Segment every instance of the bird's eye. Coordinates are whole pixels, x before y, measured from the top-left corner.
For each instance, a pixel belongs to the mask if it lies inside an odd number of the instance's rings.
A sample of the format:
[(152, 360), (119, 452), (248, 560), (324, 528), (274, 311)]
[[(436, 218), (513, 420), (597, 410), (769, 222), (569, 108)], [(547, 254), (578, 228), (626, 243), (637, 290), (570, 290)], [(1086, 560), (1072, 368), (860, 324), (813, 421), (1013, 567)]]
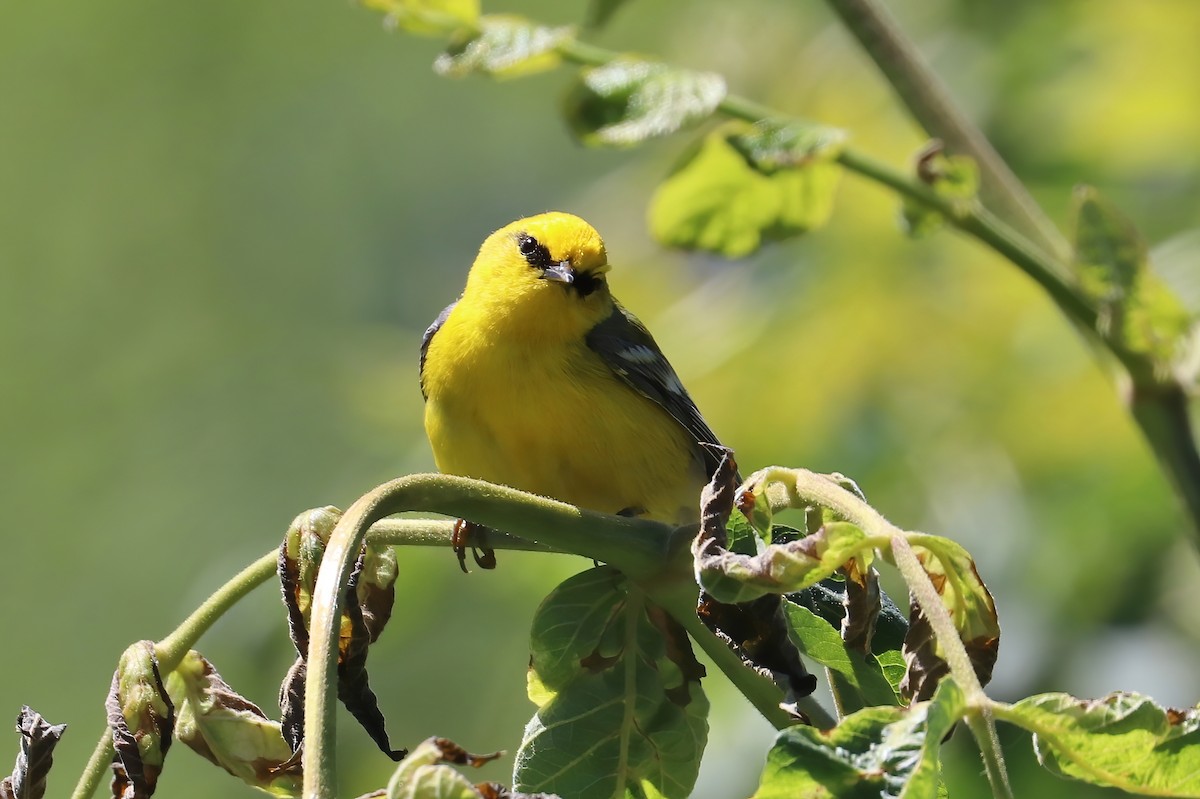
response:
[(516, 240), (519, 252), (531, 266), (544, 267), (550, 264), (551, 260), (549, 250), (536, 239), (526, 233), (517, 233)]
[(522, 255), (527, 257), (536, 254), (539, 244), (536, 239), (526, 234), (521, 234), (518, 238), (518, 248)]

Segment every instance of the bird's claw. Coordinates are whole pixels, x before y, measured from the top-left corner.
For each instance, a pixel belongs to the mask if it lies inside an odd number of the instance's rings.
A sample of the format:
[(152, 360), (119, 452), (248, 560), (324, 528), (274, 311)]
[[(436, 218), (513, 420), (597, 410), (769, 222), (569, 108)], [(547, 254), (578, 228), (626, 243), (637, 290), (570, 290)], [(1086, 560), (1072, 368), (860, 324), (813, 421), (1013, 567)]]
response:
[(473, 558), (479, 567), (486, 570), (490, 570), (496, 568), (497, 563), (494, 549), (486, 546), (486, 527), (468, 521), (464, 519), (456, 519), (452, 535), (452, 546), (458, 561), (461, 570), (465, 573), (469, 573), (466, 563), (466, 549), (470, 545)]

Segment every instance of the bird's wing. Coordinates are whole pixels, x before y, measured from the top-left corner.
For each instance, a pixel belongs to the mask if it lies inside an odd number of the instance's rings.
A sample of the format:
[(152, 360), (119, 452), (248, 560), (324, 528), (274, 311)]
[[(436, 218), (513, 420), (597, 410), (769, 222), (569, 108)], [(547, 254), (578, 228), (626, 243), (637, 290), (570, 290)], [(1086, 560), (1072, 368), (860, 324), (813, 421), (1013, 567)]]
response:
[(428, 398), (424, 383), (425, 362), (430, 343), (433, 337), (444, 323), (457, 303), (457, 300), (444, 308), (428, 328), (423, 335), (420, 347), (419, 374), (422, 394), (424, 398)]
[(614, 312), (588, 332), (586, 343), (625, 383), (666, 410), (697, 442), (697, 453), (703, 460), (706, 474), (711, 477), (721, 459), (721, 453), (704, 444), (722, 446), (704, 419), (672, 367), (646, 328), (631, 314), (614, 301)]

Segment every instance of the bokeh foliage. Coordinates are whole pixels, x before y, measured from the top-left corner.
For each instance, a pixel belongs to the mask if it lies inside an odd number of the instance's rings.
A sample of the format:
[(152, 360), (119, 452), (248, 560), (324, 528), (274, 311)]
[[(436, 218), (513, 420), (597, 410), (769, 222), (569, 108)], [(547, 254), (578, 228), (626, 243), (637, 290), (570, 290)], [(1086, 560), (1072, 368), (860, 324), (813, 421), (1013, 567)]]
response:
[[(649, 242), (644, 213), (652, 187), (679, 157), (678, 139), (626, 154), (578, 150), (555, 117), (567, 75), (555, 73), (497, 86), (478, 80), (448, 83), (428, 69), (440, 45), (385, 33), (375, 14), (332, 2), (169, 4), (116, 0), (75, 6), (10, 5), (0, 12), (0, 180), (0, 362), (7, 368), (0, 403), (0, 504), (8, 517), (3, 540), (5, 639), (20, 644), (0, 672), (0, 713), (27, 703), (71, 728), (57, 751), (51, 790), (63, 789), (104, 723), (101, 702), (118, 655), (133, 639), (161, 636), (216, 584), (276, 543), (297, 511), (329, 502), (342, 505), (383, 478), (432, 466), (421, 428), (414, 353), (421, 329), (454, 294), (483, 235), (512, 218), (553, 207), (581, 213), (606, 235), (617, 294), (649, 324), (715, 428), (746, 464), (793, 463), (851, 474), (898, 525), (957, 534), (986, 570), (1006, 631), (991, 693), (1001, 700), (1052, 689), (1083, 695), (1136, 687), (1167, 703), (1193, 704), (1200, 656), (1196, 556), (1182, 541), (1182, 517), (1152, 461), (1078, 337), (1030, 283), (980, 247), (947, 232), (913, 243), (896, 233), (896, 198), (856, 179), (844, 179), (830, 225), (805, 240), (768, 250), (744, 265), (662, 252)], [(1192, 41), (1200, 10), (1185, 1), (985, 4), (897, 2), (893, 8), (1054, 217), (1065, 220), (1073, 183), (1094, 183), (1135, 221), (1153, 247), (1200, 220), (1199, 55)], [(447, 553), (402, 552), (399, 598), (428, 612), (399, 614), (375, 652), (377, 691), (401, 745), (444, 734), (476, 751), (516, 747), (531, 708), (523, 694), (528, 625), (540, 596), (585, 564), (508, 554), (501, 574), (463, 578)], [(597, 40), (725, 75), (737, 91), (849, 131), (856, 146), (899, 164), (922, 144), (877, 77), (819, 4), (629, 3)], [(291, 657), (277, 595), (263, 590), (204, 640), (204, 653), (247, 695), (267, 708)], [(714, 713), (727, 720), (700, 776), (700, 796), (725, 797), (751, 791), (770, 732), (737, 698), (713, 696)], [(159, 784), (165, 796), (254, 795), (201, 762), (180, 755)], [(392, 765), (347, 726), (341, 760), (351, 791), (381, 784)], [(529, 1), (505, 6), (550, 22), (576, 22), (585, 4)], [(970, 746), (950, 785), (983, 788)], [(1167, 278), (1185, 282), (1196, 265), (1196, 233)], [(1035, 774), (1010, 761), (1017, 793)], [(1104, 794), (1063, 782), (1063, 795)], [(506, 780), (509, 759), (483, 775)]]

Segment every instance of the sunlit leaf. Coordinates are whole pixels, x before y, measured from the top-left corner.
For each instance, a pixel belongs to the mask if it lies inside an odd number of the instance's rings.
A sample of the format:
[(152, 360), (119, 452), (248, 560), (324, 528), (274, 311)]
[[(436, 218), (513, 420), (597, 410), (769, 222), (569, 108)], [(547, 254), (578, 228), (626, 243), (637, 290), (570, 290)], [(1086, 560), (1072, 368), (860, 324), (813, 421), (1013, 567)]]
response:
[(476, 73), (505, 78), (522, 76), (556, 68), (561, 60), (555, 48), (575, 34), (571, 27), (551, 27), (534, 24), (520, 17), (508, 15), (487, 15), (480, 18), (477, 28), (466, 30), (452, 40), (447, 50), (435, 60), (434, 69), (438, 74), (449, 77), (460, 77)]
[(491, 785), (477, 787), (448, 764), (465, 765), (477, 767), (498, 758), (501, 753), (480, 756), (468, 753), (456, 744), (444, 738), (431, 738), (424, 741), (400, 762), (389, 782), (386, 792), (387, 799), (484, 799), (494, 793)]
[(1075, 271), (1080, 288), (1095, 304), (1098, 312), (1097, 331), (1127, 352), (1146, 357), (1150, 367), (1147, 371), (1132, 369), (1134, 380), (1140, 383), (1151, 383), (1167, 374), (1187, 343), (1192, 318), (1187, 310), (1163, 280), (1150, 269), (1145, 243), (1132, 223), (1116, 207), (1091, 187), (1082, 186), (1075, 192)]
[(815, 150), (808, 158), (785, 167), (784, 151), (755, 150), (774, 165), (765, 172), (749, 160), (744, 152), (732, 142), (748, 135), (748, 125), (733, 123), (709, 134), (690, 151), (656, 190), (649, 211), (650, 229), (657, 240), (668, 246), (709, 251), (736, 258), (751, 254), (767, 242), (784, 240), (825, 224), (832, 212), (834, 195), (841, 168)]
[(176, 707), (176, 736), (179, 741), (248, 784), (278, 797), (295, 797), (301, 794), (302, 773), (290, 746), (285, 740), (279, 723), (268, 719), (260, 708), (234, 691), (220, 676), (210, 662), (197, 652), (191, 650), (166, 680), (167, 689)]
[[(980, 578), (970, 555), (956, 542), (942, 537), (910, 533), (907, 540), (938, 593), (970, 658), (977, 676), (983, 685), (989, 681), (998, 653), (1000, 630), (997, 614), (992, 596)], [(901, 687), (904, 697), (929, 698), (937, 684), (950, 671), (942, 650), (921, 606), (913, 599), (910, 610), (909, 627), (903, 650), (909, 668)]]
[(1060, 693), (1033, 696), (1012, 705), (1000, 705), (995, 710), (996, 717), (1032, 731), (1039, 760), (1054, 773), (1095, 784), (1112, 786), (1134, 794), (1176, 797), (1200, 797), (1200, 710), (1194, 708), (1184, 711), (1165, 709), (1140, 694), (1114, 693), (1097, 700), (1084, 700)]
[(66, 728), (66, 724), (52, 725), (28, 706), (23, 706), (17, 717), (16, 729), (21, 738), (20, 749), (12, 773), (0, 781), (0, 799), (42, 799), (46, 793), (47, 776), (53, 764), (53, 752)]
[(525, 792), (546, 791), (580, 799), (657, 796), (682, 799), (692, 792), (707, 735), (708, 702), (698, 684), (702, 670), (692, 655), (686, 636), (661, 610), (651, 604), (614, 569), (602, 566), (572, 577), (557, 587), (543, 602), (535, 616), (531, 637), (530, 696), (538, 707), (516, 755), (513, 789)]
[[(949, 155), (945, 153), (941, 142), (936, 140), (924, 148), (918, 155), (916, 162), (916, 172), (919, 180), (930, 187), (940, 196), (955, 203), (970, 203), (975, 201), (979, 187), (979, 169), (974, 159), (964, 155)], [(915, 238), (927, 235), (941, 228), (945, 221), (941, 213), (918, 201), (906, 196), (903, 200), (901, 212), (901, 226), (906, 233)]]
[(665, 136), (705, 119), (714, 112), (726, 93), (725, 81), (719, 74), (691, 71), (655, 62), (623, 58), (600, 67), (585, 70), (567, 98), (565, 109), (567, 118), (573, 132), (583, 143), (592, 146), (631, 146), (651, 138)]
[(480, 15), (479, 0), (362, 0), (364, 6), (385, 13), (388, 25), (410, 33), (434, 36), (442, 36), (464, 27), (474, 27)]
[(805, 167), (815, 162), (835, 158), (841, 150), (847, 139), (845, 130), (793, 120), (779, 120), (769, 119), (760, 121), (745, 129), (740, 125), (732, 129), (728, 136), (730, 144), (757, 170), (766, 174)]
[(938, 750), (945, 735), (967, 710), (962, 693), (952, 681), (946, 680), (931, 701), (918, 703), (909, 708), (871, 707), (845, 717), (833, 730), (822, 731), (798, 725), (781, 732), (768, 756), (767, 765), (754, 799), (815, 799), (889, 797), (900, 799), (934, 799), (938, 796), (939, 774)]
[(760, 555), (750, 557), (724, 551), (706, 550), (697, 560), (697, 579), (704, 590), (723, 602), (744, 602), (769, 593), (781, 594), (801, 590), (829, 576), (860, 551), (872, 545), (860, 529), (848, 523), (840, 522), (827, 525), (818, 533), (790, 543), (769, 545)]

